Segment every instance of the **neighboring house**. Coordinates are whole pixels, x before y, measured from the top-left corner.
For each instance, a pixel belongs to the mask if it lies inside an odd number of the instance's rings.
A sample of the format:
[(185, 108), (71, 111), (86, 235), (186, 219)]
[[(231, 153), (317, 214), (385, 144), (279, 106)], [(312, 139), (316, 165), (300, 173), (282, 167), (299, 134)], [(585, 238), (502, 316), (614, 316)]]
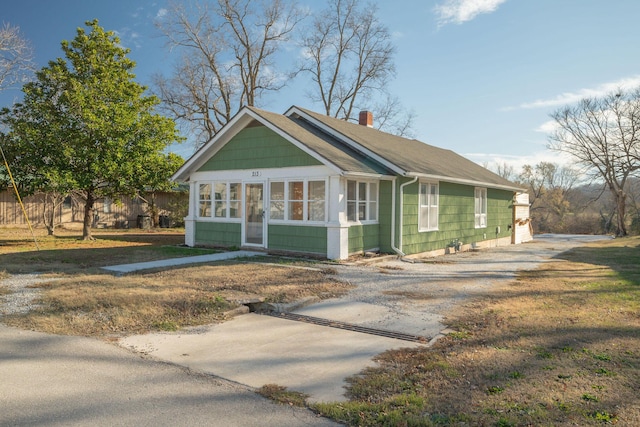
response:
[(190, 183), (189, 215), (185, 218), (186, 244), (254, 248), (274, 252), (288, 252), (340, 259), (370, 251), (406, 255), (427, 252), (441, 253), (478, 246), (513, 243), (514, 197), (524, 189), (451, 151), (372, 129), (373, 118), (369, 112), (360, 112), (360, 124), (351, 123), (293, 106), (283, 116), (251, 107), (244, 107), (219, 133), (188, 160), (172, 178), (177, 181)]

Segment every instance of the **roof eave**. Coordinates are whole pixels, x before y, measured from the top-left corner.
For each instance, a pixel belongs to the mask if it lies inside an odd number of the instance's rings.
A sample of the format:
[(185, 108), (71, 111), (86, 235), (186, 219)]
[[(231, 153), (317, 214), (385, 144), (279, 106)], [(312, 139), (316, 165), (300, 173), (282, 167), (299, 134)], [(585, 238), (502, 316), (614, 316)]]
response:
[(527, 192), (526, 188), (513, 185), (506, 185), (473, 180), (437, 175), (414, 172), (408, 172), (403, 175), (409, 177), (417, 177), (423, 179), (442, 181), (454, 183), (458, 184), (471, 185), (480, 187), (484, 187), (502, 190), (521, 192)]

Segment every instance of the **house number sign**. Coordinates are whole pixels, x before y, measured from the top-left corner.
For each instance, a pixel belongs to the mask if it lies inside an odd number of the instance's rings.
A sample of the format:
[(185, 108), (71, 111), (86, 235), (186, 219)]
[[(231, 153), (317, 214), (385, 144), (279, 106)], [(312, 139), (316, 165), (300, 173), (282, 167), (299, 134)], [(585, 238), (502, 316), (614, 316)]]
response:
[(252, 171), (251, 176), (254, 177), (260, 177), (261, 175), (261, 171)]

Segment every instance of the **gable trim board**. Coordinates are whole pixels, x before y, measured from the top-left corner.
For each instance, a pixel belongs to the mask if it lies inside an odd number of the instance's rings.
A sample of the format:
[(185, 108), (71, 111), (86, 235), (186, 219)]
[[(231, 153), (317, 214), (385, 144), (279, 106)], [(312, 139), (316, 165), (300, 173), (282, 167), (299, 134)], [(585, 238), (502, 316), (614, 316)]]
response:
[[(190, 183), (189, 215), (185, 219), (185, 241), (186, 245), (252, 246), (266, 250), (311, 254), (332, 259), (344, 259), (352, 254), (372, 250), (402, 254), (449, 250), (450, 242), (463, 240), (466, 245), (478, 245), (485, 240), (495, 242), (511, 239), (513, 206), (507, 202), (523, 189), (453, 152), (312, 112), (293, 106), (283, 116), (246, 106), (211, 140), (199, 150), (174, 174), (173, 180)], [(209, 183), (212, 189), (216, 182), (237, 183), (241, 185), (240, 218), (200, 217), (199, 212), (199, 185)], [(449, 183), (438, 187), (440, 192), (454, 190), (455, 196), (442, 196), (451, 206), (438, 208), (437, 215), (446, 218), (441, 229), (418, 231), (418, 216), (420, 212), (420, 186), (422, 182)], [(489, 225), (496, 230), (480, 232), (474, 226), (474, 191), (476, 187), (489, 189)], [(280, 161), (267, 160), (266, 152), (273, 159), (277, 151), (294, 157)], [(316, 219), (321, 205), (325, 214), (320, 221), (302, 217), (313, 210)], [(217, 204), (222, 196), (211, 190), (210, 201), (204, 203)], [(250, 242), (246, 233), (256, 234), (259, 221), (264, 231)], [(260, 193), (249, 202), (245, 193), (247, 189)], [(286, 191), (292, 194), (271, 196), (272, 186), (276, 192)], [(285, 213), (293, 215), (288, 219), (277, 218)], [(360, 200), (353, 199), (356, 186)], [(375, 209), (375, 215), (369, 218), (369, 209)], [(290, 144), (294, 151), (287, 151), (285, 144)], [(324, 199), (319, 195), (324, 188)], [(227, 226), (214, 224), (236, 224)]]

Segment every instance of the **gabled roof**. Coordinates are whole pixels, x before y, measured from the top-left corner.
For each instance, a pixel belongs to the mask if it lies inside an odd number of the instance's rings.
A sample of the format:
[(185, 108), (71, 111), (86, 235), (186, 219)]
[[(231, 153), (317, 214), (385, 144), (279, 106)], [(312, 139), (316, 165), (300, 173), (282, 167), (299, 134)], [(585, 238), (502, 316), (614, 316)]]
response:
[(283, 115), (269, 112), (253, 107), (244, 107), (217, 135), (190, 158), (172, 178), (178, 181), (184, 181), (242, 129), (254, 121), (268, 127), (327, 166), (344, 175), (401, 176), (417, 176), (422, 178), (519, 191), (520, 187), (452, 151), (429, 145), (413, 139), (409, 139), (389, 134), (375, 129), (331, 117), (293, 106)]
[(386, 133), (373, 128), (352, 123), (293, 106), (287, 111), (286, 115), (303, 117), (319, 126), (336, 137), (346, 142), (371, 156), (394, 170), (400, 175), (420, 177), (520, 191), (524, 188), (522, 188), (479, 165), (450, 150), (439, 148), (414, 139), (409, 139)]

